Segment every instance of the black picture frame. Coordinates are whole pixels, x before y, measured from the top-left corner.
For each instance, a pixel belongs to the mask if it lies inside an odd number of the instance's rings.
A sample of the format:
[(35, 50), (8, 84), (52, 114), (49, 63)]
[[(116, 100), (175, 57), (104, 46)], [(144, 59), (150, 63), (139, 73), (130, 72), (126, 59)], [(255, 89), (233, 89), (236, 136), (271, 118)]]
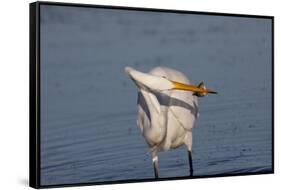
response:
[[(110, 6), (85, 4), (71, 3), (47, 2), (42, 2), (38, 2), (30, 3), (29, 8), (29, 33), (30, 45), (29, 49), (30, 55), (30, 74), (29, 105), (30, 110), (29, 115), (29, 186), (35, 188), (47, 188), (60, 187), (79, 186), (90, 185), (111, 184), (130, 183), (141, 182), (156, 181), (171, 180), (178, 180), (200, 178), (222, 177), (233, 176), (268, 174), (274, 174), (274, 18), (273, 16), (238, 14), (211, 12), (188, 11), (184, 10), (172, 10), (164, 9), (146, 8), (132, 7)], [(40, 5), (46, 5), (83, 7), (125, 10), (159, 12), (167, 13), (194, 14), (199, 15), (224, 16), (254, 18), (262, 18), (271, 20), (272, 32), (271, 37), (272, 53), (271, 57), (272, 71), (271, 79), (272, 89), (272, 119), (272, 170), (268, 172), (258, 173), (244, 173), (225, 175), (227, 174), (189, 177), (177, 177), (153, 179), (123, 180), (113, 181), (72, 184), (48, 185), (41, 185), (40, 180), (40, 71)]]

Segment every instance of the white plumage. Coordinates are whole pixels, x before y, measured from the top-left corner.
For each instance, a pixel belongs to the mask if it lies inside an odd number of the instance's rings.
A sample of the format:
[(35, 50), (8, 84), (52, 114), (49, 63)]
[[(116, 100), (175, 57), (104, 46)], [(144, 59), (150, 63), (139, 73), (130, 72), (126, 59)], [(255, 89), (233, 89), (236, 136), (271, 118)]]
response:
[(177, 148), (182, 145), (186, 145), (189, 161), (189, 167), (190, 175), (193, 175), (192, 156), (191, 154), (192, 150), (192, 130), (195, 121), (198, 115), (198, 104), (197, 97), (193, 95), (194, 91), (177, 88), (175, 83), (181, 83), (181, 86), (187, 85), (187, 86), (191, 85), (189, 79), (182, 73), (173, 69), (162, 67), (157, 67), (153, 69), (148, 73), (144, 73), (128, 67), (124, 69), (130, 77), (135, 83), (138, 89), (137, 120), (137, 126), (140, 130), (151, 151), (155, 177), (158, 178), (158, 160), (157, 151), (164, 151)]

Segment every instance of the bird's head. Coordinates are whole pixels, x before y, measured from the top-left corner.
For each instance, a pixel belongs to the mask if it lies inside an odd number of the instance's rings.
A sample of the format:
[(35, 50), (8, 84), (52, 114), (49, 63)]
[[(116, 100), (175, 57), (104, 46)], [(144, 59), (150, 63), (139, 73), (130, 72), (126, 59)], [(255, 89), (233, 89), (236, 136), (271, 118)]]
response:
[(144, 89), (148, 89), (154, 91), (175, 90), (181, 90), (190, 91), (194, 93), (192, 94), (200, 97), (204, 96), (209, 93), (217, 93), (212, 90), (208, 89), (206, 89), (203, 83), (200, 83), (199, 86), (196, 86), (184, 84), (179, 82), (170, 80), (164, 77), (158, 76), (153, 75), (148, 73), (144, 73), (136, 70), (130, 67), (125, 67), (125, 71), (128, 75), (134, 82), (137, 86), (139, 88)]
[(138, 87), (139, 88), (143, 89), (147, 89), (155, 91), (158, 91), (169, 90), (173, 88), (173, 83), (169, 80), (167, 78), (161, 77), (146, 73), (141, 72), (134, 69), (130, 67), (126, 67), (125, 70), (125, 71), (128, 75), (134, 82)]

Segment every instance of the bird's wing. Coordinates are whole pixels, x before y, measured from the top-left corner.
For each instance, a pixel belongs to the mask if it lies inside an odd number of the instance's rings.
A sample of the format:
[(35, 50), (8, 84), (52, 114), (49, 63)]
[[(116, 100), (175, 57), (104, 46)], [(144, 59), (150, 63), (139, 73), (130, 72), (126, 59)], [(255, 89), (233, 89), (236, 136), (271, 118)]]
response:
[[(162, 105), (166, 105), (168, 107), (168, 111), (172, 114), (184, 129), (189, 130), (191, 130), (193, 126), (195, 120), (198, 116), (198, 106), (197, 97), (192, 95), (192, 92), (177, 90), (173, 90), (169, 92), (163, 92), (164, 94), (161, 99), (161, 101), (160, 101)], [(163, 76), (170, 80), (176, 81), (179, 82), (186, 84), (191, 84), (191, 83), (187, 77), (182, 73), (173, 69), (164, 67), (156, 67), (149, 72), (157, 76)], [(167, 96), (164, 95), (166, 94)]]
[(195, 120), (198, 116), (198, 107), (197, 98), (191, 95), (187, 94), (183, 92), (176, 92), (176, 94), (172, 94), (170, 101), (169, 108), (169, 113), (171, 113), (176, 119), (182, 127), (186, 130), (190, 130), (193, 128)]
[(144, 125), (150, 124), (149, 125), (151, 124), (147, 122), (151, 121), (150, 120), (150, 117), (148, 109), (146, 104), (144, 98), (140, 92), (138, 93), (137, 108), (137, 116), (136, 123), (137, 121), (137, 126), (141, 131), (142, 133), (143, 131)]
[[(137, 119), (137, 125), (141, 130), (143, 133), (143, 129), (146, 127), (150, 127), (151, 123), (151, 114), (148, 106), (150, 106), (152, 110), (158, 113), (160, 113), (160, 105), (157, 99), (154, 95), (150, 94), (144, 90), (140, 90), (140, 91), (138, 94)], [(148, 101), (144, 100), (146, 99), (150, 101)]]

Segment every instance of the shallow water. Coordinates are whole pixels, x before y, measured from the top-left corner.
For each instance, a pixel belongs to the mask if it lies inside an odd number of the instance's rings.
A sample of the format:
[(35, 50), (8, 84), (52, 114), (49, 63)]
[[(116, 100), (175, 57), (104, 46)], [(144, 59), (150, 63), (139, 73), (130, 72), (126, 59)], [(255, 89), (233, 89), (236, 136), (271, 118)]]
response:
[[(125, 74), (123, 70), (126, 65), (146, 72), (156, 66), (167, 66), (182, 71), (197, 85), (202, 79), (208, 87), (218, 90), (219, 94), (199, 99), (199, 116), (193, 131), (193, 154), (194, 176), (271, 171), (272, 165), (271, 150), (271, 121), (271, 30), (270, 21), (265, 19), (257, 19), (192, 15), (135, 12), (127, 11), (99, 10), (83, 8), (43, 6), (41, 10), (41, 151), (41, 185), (81, 183), (132, 179), (150, 179), (154, 177), (149, 150), (136, 126), (136, 104), (137, 94), (135, 86)], [(184, 146), (175, 150), (159, 153), (160, 177), (168, 177), (189, 176), (187, 153)]]

